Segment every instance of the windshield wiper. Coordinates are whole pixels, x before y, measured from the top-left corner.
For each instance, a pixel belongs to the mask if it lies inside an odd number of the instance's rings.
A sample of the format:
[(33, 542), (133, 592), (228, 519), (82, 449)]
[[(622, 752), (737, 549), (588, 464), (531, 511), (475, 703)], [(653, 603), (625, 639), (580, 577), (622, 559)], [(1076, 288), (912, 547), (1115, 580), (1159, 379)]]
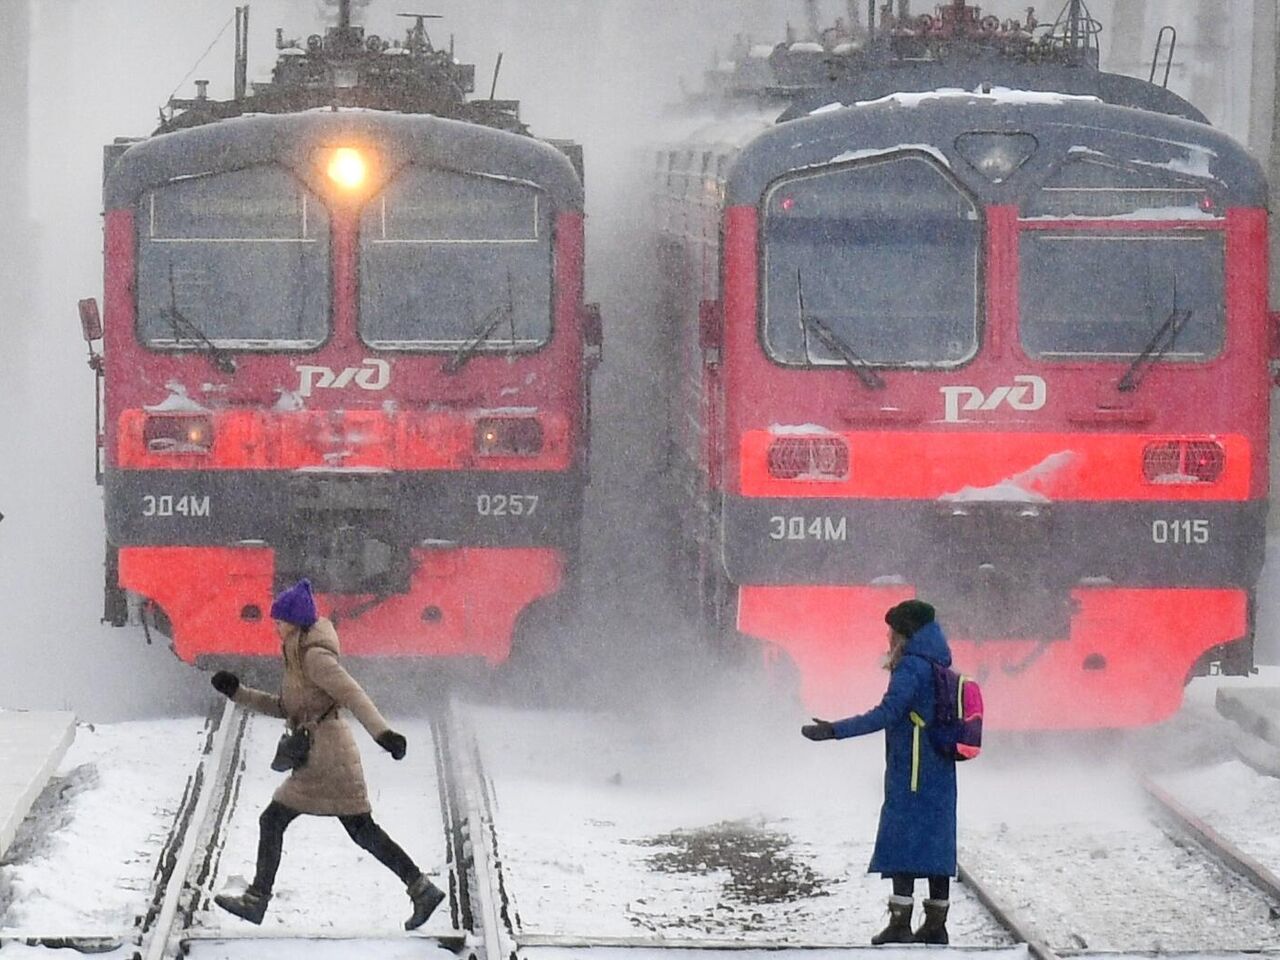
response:
[(490, 310), (481, 321), (480, 331), (471, 339), (461, 344), (454, 355), (442, 367), (443, 372), (451, 374), (461, 369), (478, 351), (480, 347), (498, 328), (504, 319), (509, 320), (509, 353), (514, 353), (516, 340), (513, 297), (510, 272), (508, 271), (507, 281), (508, 295), (507, 302), (499, 305)]
[(1151, 365), (1161, 359), (1174, 345), (1180, 332), (1192, 316), (1193, 311), (1189, 309), (1180, 309), (1175, 306), (1138, 355), (1131, 363), (1117, 383), (1117, 389), (1122, 392), (1131, 392), (1140, 385)]
[(171, 298), (170, 308), (161, 308), (160, 313), (168, 322), (178, 342), (189, 339), (192, 334), (202, 345), (219, 371), (228, 374), (235, 374), (237, 367), (234, 359), (210, 340), (201, 328), (179, 311), (176, 302), (176, 295), (173, 274), (173, 263), (169, 263), (169, 283)]
[[(442, 367), (443, 371), (450, 374), (458, 372), (478, 351), (480, 346), (493, 334), (504, 319), (511, 319), (512, 329), (514, 325), (513, 311), (509, 304), (498, 304), (483, 319), (484, 326), (472, 339), (463, 343), (456, 352)], [(514, 328), (510, 342), (514, 345)]]
[(806, 359), (809, 359), (807, 332), (811, 330), (825, 347), (840, 356), (868, 389), (883, 389), (886, 385), (885, 381), (868, 362), (855, 351), (848, 343), (817, 317), (809, 315), (805, 312), (801, 271), (797, 269), (797, 299), (802, 331), (806, 336), (804, 346)]

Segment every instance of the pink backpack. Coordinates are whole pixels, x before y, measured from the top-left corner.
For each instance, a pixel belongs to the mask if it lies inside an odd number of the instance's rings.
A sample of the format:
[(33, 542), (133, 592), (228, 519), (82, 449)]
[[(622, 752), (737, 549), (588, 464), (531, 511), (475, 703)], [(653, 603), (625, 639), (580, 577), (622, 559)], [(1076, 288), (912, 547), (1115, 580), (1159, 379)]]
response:
[(981, 688), (976, 681), (949, 668), (931, 662), (934, 677), (935, 697), (935, 718), (928, 731), (935, 749), (944, 756), (957, 762), (972, 759), (980, 754), (984, 708)]

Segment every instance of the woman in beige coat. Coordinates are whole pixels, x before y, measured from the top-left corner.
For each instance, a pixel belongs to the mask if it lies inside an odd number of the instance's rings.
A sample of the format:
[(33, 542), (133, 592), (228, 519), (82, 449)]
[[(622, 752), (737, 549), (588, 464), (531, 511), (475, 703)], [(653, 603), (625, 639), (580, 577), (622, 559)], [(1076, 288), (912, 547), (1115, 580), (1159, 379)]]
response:
[(270, 613), (282, 642), (284, 673), (280, 696), (243, 686), (234, 674), (219, 670), (210, 682), (220, 692), (249, 709), (288, 720), (291, 728), (306, 727), (311, 731), (311, 746), (305, 763), (291, 772), (260, 817), (260, 834), (255, 879), (241, 896), (217, 895), (215, 903), (251, 923), (260, 924), (268, 905), (281, 856), (285, 829), (300, 814), (337, 817), (353, 840), (401, 878), (413, 903), (413, 914), (404, 924), (410, 930), (423, 925), (445, 896), (373, 819), (358, 748), (340, 711), (351, 712), (378, 744), (399, 760), (406, 754), (406, 738), (392, 730), (365, 692), (339, 663), (339, 639), (331, 621), (318, 617), (309, 581), (304, 579), (275, 598)]

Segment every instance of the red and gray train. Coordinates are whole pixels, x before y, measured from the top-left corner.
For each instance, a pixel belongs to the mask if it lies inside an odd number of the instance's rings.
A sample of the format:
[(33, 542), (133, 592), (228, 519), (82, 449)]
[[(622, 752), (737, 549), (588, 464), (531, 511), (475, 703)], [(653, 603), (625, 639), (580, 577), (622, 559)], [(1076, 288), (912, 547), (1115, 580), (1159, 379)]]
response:
[(844, 711), (883, 688), (886, 607), (914, 595), (934, 602), (952, 641), (958, 667), (984, 682), (990, 724), (1007, 728), (1122, 727), (1157, 722), (1177, 710), (1188, 678), (1212, 670), (1241, 675), (1253, 668), (1254, 594), (1262, 564), (1268, 485), (1271, 325), (1267, 300), (1267, 189), (1258, 163), (1188, 103), (1158, 84), (1098, 71), (1095, 23), (1076, 0), (1055, 25), (996, 20), (959, 1), (923, 18), (904, 12), (768, 48), (741, 44), (734, 63), (714, 76), (719, 89), (681, 122), (688, 131), (656, 152), (656, 229), (671, 353), (664, 363), (678, 404), (667, 421), (679, 483), (682, 583), (707, 632), (794, 671), (806, 704), (816, 711)]
[(433, 45), (419, 16), (402, 41), (388, 42), (353, 25), (344, 0), (337, 25), (300, 43), (281, 38), (273, 81), (248, 87), (244, 79), (248, 9), (238, 10), (236, 98), (182, 100), (154, 136), (108, 147), (105, 181), (105, 290), (101, 323), (94, 301), (81, 303), (87, 337), (103, 334), (100, 452), (107, 527), (106, 618), (122, 624), (135, 613), (170, 637), (177, 656), (192, 662), (278, 656), (278, 644), (265, 613), (273, 590), (309, 576), (325, 611), (340, 621), (345, 650), (356, 656), (509, 658), (514, 638), (548, 620), (575, 577), (587, 456), (589, 377), (601, 345), (598, 313), (583, 301), (583, 193), (580, 149), (530, 137), (512, 100), (468, 100), (475, 69)]

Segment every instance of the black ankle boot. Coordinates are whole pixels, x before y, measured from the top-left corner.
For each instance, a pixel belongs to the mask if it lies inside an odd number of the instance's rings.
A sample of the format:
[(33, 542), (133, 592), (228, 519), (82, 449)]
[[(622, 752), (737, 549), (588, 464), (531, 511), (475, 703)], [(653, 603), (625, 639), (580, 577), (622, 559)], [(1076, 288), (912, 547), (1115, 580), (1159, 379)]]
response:
[(915, 933), (915, 940), (920, 943), (945, 945), (949, 943), (949, 936), (945, 925), (949, 907), (949, 901), (942, 900), (924, 899), (923, 904), (925, 921)]
[(445, 893), (433, 884), (423, 873), (407, 887), (407, 891), (412, 901), (414, 909), (412, 915), (404, 924), (405, 930), (413, 930), (423, 925), (445, 898)]
[(871, 939), (872, 946), (890, 943), (912, 943), (916, 940), (910, 924), (913, 910), (913, 898), (900, 896), (890, 896), (888, 903), (890, 918), (888, 925)]
[(250, 885), (240, 896), (231, 896), (223, 893), (215, 896), (214, 901), (221, 908), (255, 925), (261, 924), (271, 897), (271, 893), (265, 893)]

